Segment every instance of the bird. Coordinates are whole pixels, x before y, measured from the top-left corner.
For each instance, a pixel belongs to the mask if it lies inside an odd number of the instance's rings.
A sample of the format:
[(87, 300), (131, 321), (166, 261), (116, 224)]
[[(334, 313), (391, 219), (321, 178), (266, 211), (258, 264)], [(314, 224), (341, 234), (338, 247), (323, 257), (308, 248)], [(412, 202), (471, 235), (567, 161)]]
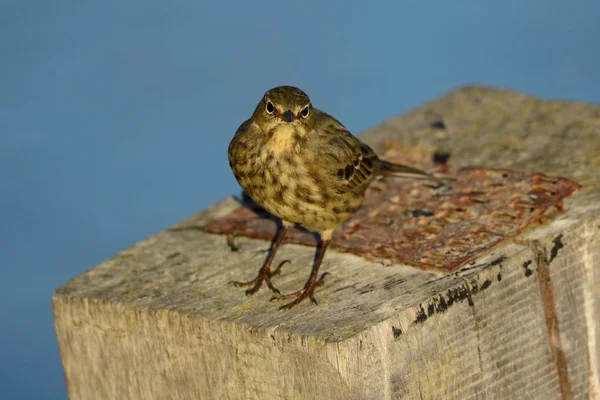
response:
[[(327, 272), (318, 277), (318, 272), (335, 229), (354, 214), (362, 205), (366, 189), (376, 178), (383, 176), (392, 176), (422, 179), (434, 179), (430, 174), (413, 167), (389, 162), (379, 158), (372, 148), (355, 136), (340, 122), (332, 116), (313, 106), (310, 98), (305, 92), (295, 86), (278, 86), (267, 91), (257, 105), (251, 117), (241, 124), (229, 144), (228, 153), (229, 164), (237, 181), (247, 195), (258, 205), (281, 221), (267, 258), (255, 279), (246, 282), (232, 281), (235, 287), (250, 287), (245, 293), (250, 296), (257, 292), (264, 282), (275, 295), (272, 300), (292, 300), (279, 308), (283, 310), (292, 308), (308, 298), (313, 304), (318, 304), (314, 294), (315, 288), (323, 284)], [(272, 272), (271, 266), (276, 253), (288, 230), (296, 225), (318, 234), (317, 252), (310, 275), (303, 288), (295, 292), (284, 295), (272, 284), (271, 278), (279, 273), (282, 263)]]

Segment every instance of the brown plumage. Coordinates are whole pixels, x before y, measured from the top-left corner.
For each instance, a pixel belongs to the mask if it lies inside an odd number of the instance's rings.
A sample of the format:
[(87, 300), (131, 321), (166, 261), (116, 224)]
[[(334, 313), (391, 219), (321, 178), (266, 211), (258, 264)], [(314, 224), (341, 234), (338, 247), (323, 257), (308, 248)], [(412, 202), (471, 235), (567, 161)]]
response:
[[(377, 176), (390, 175), (430, 179), (430, 175), (417, 169), (381, 160), (370, 147), (351, 134), (339, 121), (322, 111), (313, 107), (308, 96), (298, 88), (287, 86), (280, 86), (267, 91), (257, 106), (252, 116), (239, 127), (229, 146), (229, 162), (236, 179), (250, 198), (270, 213), (282, 220), (282, 226), (278, 232), (269, 255), (257, 278), (248, 282), (233, 282), (237, 286), (252, 286), (246, 293), (251, 296), (258, 290), (264, 281), (276, 295), (275, 299), (295, 299), (281, 308), (291, 308), (308, 297), (315, 303), (314, 288), (322, 283), (324, 274), (317, 280), (318, 270), (335, 228), (355, 213), (361, 207), (366, 189)], [(272, 284), (270, 279), (280, 268), (271, 273), (270, 267), (275, 254), (288, 228), (295, 223), (320, 234), (319, 253), (310, 276), (303, 289), (283, 297)]]

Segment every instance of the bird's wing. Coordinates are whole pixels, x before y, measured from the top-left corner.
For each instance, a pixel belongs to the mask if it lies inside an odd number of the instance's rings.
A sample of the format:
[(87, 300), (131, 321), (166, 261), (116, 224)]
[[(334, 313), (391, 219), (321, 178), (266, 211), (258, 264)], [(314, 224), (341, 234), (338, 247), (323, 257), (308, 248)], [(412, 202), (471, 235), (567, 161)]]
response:
[(366, 144), (355, 137), (336, 119), (319, 110), (319, 116), (315, 129), (319, 137), (314, 144), (319, 163), (324, 169), (331, 183), (341, 190), (350, 191), (364, 189), (374, 178), (379, 167), (380, 161), (374, 151)]

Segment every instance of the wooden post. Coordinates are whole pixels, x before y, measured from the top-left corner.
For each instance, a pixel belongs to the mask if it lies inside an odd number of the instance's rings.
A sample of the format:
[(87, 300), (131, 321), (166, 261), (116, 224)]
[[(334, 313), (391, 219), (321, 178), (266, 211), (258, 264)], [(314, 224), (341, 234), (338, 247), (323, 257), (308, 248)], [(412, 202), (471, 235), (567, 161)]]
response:
[[(168, 230), (148, 238), (72, 280), (56, 291), (53, 300), (55, 323), (70, 399), (464, 399), (473, 398), (550, 399), (599, 398), (600, 240), (600, 108), (584, 104), (541, 100), (515, 92), (479, 87), (465, 87), (365, 133), (363, 138), (381, 152), (384, 139), (392, 138), (415, 144), (434, 142), (434, 133), (422, 128), (441, 117), (449, 128), (452, 162), (458, 166), (481, 165), (564, 176), (579, 182), (584, 188), (565, 201), (565, 212), (552, 216), (454, 274), (424, 272), (411, 267), (368, 262), (363, 258), (330, 250), (321, 269), (331, 273), (324, 287), (317, 289), (318, 306), (307, 303), (282, 313), (269, 300), (271, 293), (263, 289), (250, 299), (227, 282), (253, 278), (265, 257), (269, 242), (238, 237), (235, 248), (229, 247), (225, 236), (208, 234), (200, 229)], [(282, 245), (277, 258), (293, 260), (273, 282), (285, 293), (304, 285), (315, 250), (301, 245)], [(177, 227), (199, 227), (239, 206), (233, 199), (228, 199), (180, 223)]]

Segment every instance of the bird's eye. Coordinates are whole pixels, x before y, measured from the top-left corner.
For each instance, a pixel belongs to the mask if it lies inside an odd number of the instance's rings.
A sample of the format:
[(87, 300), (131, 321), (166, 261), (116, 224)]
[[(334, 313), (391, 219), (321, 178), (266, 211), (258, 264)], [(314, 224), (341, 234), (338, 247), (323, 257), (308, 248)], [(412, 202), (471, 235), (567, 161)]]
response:
[(274, 111), (274, 105), (269, 101), (267, 101), (266, 107), (266, 111), (270, 114), (272, 114)]
[(309, 106), (306, 106), (306, 107), (302, 109), (301, 114), (305, 119), (309, 114)]

